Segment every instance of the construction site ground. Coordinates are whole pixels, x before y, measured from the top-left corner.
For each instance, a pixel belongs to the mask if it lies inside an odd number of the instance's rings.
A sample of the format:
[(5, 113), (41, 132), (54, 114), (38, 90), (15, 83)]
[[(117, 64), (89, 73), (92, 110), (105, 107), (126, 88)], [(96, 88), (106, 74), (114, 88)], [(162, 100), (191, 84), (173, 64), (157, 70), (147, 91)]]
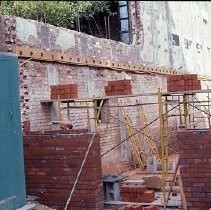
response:
[[(125, 206), (131, 204), (137, 205), (137, 204), (145, 206), (156, 206), (160, 209), (163, 209), (163, 203), (164, 205), (163, 198), (163, 194), (162, 189), (158, 189), (160, 190), (155, 190), (155, 199), (153, 202), (149, 203), (141, 203), (131, 202), (117, 201), (113, 201), (105, 202), (105, 206), (104, 210), (118, 210), (120, 207)], [(145, 170), (146, 171), (142, 171), (139, 167), (135, 169), (121, 174), (124, 180), (123, 182), (127, 180), (134, 181), (143, 180), (144, 177), (149, 176), (155, 176), (160, 178), (161, 180), (162, 172), (163, 171), (158, 171), (154, 173), (149, 173)], [(181, 204), (181, 200), (180, 187), (175, 184), (174, 184), (172, 188), (172, 192), (169, 197), (168, 204), (167, 202), (166, 210), (171, 209), (171, 210), (182, 209)], [(169, 172), (167, 178), (167, 182), (165, 192), (166, 190), (166, 195), (167, 195), (171, 187), (171, 183), (172, 183), (174, 178), (175, 168), (173, 170), (169, 170)], [(177, 163), (179, 158), (179, 154), (173, 154), (169, 156), (169, 162), (174, 164), (175, 166)]]

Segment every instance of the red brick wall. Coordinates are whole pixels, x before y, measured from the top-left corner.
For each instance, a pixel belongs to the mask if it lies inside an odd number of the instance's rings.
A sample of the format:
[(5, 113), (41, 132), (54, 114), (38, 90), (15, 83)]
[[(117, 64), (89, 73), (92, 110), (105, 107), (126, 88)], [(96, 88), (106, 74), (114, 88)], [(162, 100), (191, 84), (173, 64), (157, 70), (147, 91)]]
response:
[(143, 202), (149, 203), (153, 202), (155, 199), (155, 191), (153, 190), (147, 190), (147, 186), (145, 185), (139, 185), (141, 186), (135, 185), (123, 185), (120, 192), (121, 200), (126, 202), (130, 202), (145, 203)]
[(197, 90), (201, 90), (201, 83), (199, 79), (198, 81), (198, 77), (197, 74), (189, 74), (185, 75), (169, 75), (167, 78), (167, 91), (171, 92), (180, 91), (186, 91)]
[[(157, 92), (159, 86), (166, 92), (166, 76), (155, 74), (137, 74), (128, 72), (114, 71), (108, 69), (91, 67), (70, 65), (59, 63), (47, 62), (31, 60), (20, 59), (19, 62), (23, 64), (19, 67), (22, 122), (26, 121), (30, 121), (30, 127), (32, 131), (46, 130), (50, 129), (51, 104), (41, 104), (40, 101), (50, 99), (51, 85), (77, 84), (77, 98), (102, 97), (106, 96), (105, 86), (109, 86), (108, 82), (119, 80), (131, 80), (130, 93), (136, 94), (140, 93)], [(11, 51), (12, 44), (44, 49), (56, 50), (64, 52), (68, 52), (76, 56), (87, 56), (121, 62), (127, 62), (130, 64), (137, 63), (141, 63), (139, 54), (140, 48), (133, 45), (127, 45), (123, 43), (106, 39), (102, 39), (77, 32), (30, 20), (23, 20), (12, 17), (0, 17), (5, 29), (5, 41), (6, 51)], [(125, 150), (123, 150), (121, 145), (110, 152), (102, 158), (103, 174), (121, 172), (129, 169), (129, 164), (131, 167), (131, 160), (125, 156)], [(119, 121), (109, 116), (109, 120), (100, 124), (101, 153), (105, 152), (120, 142), (120, 125)], [(70, 109), (70, 119), (73, 123), (74, 127), (78, 129), (88, 128), (87, 115), (86, 109)], [(154, 105), (144, 107), (148, 122), (155, 119), (158, 115), (158, 107)], [(140, 126), (139, 114), (135, 106), (127, 109), (135, 127), (139, 130)], [(158, 141), (159, 121), (150, 126), (153, 135)], [(141, 103), (157, 102), (157, 96), (141, 97)], [(115, 108), (110, 108), (109, 113), (119, 118), (118, 110)], [(137, 98), (125, 98), (124, 103), (134, 104)], [(113, 106), (117, 105), (117, 101), (108, 100), (109, 105)], [(62, 110), (62, 115), (66, 120), (67, 116), (67, 110)], [(26, 31), (22, 30), (23, 25), (34, 29)], [(140, 141), (143, 143), (146, 138), (140, 134)], [(86, 105), (86, 104), (75, 103), (75, 106)], [(65, 47), (71, 43), (72, 45), (69, 49)], [(69, 41), (63, 42), (63, 36)], [(124, 147), (129, 148), (126, 142)], [(175, 122), (171, 123), (175, 128)], [(115, 95), (120, 94), (116, 92)]]
[(131, 95), (132, 93), (132, 89), (131, 80), (117, 80), (113, 81), (108, 81), (108, 85), (106, 86), (105, 87), (105, 92), (107, 96), (124, 95)]
[(183, 186), (188, 208), (190, 210), (206, 210), (211, 208), (211, 131), (206, 130), (202, 131), (182, 131), (178, 133), (179, 141), (180, 165), (180, 169)]
[(54, 85), (50, 86), (51, 91), (50, 93), (50, 97), (53, 101), (53, 99), (58, 99), (59, 96), (61, 100), (62, 99), (66, 99), (77, 98), (78, 96), (78, 89), (77, 84), (67, 84), (65, 85)]
[[(84, 134), (74, 130), (69, 134), (58, 134), (51, 132), (44, 134), (37, 132), (24, 136), (25, 169), (26, 177), (26, 184), (27, 194), (39, 197), (38, 201), (41, 203), (57, 209), (64, 209), (67, 200), (86, 152), (89, 143), (92, 138), (93, 134), (85, 132)], [(96, 135), (80, 177), (77, 184), (68, 209), (75, 209), (73, 210), (82, 209), (90, 210), (97, 209), (102, 209), (102, 174), (100, 152), (100, 146), (99, 135)]]

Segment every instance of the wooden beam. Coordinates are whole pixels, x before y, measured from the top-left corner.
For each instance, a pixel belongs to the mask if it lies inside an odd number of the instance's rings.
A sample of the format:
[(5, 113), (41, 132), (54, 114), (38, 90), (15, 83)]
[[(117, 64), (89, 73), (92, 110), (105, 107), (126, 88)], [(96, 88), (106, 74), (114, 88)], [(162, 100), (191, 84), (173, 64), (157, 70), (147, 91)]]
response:
[(180, 74), (184, 74), (181, 71), (168, 68), (157, 67), (150, 65), (143, 66), (143, 65), (138, 63), (134, 64), (130, 64), (129, 62), (116, 62), (111, 60), (99, 59), (92, 57), (77, 56), (71, 53), (66, 53), (54, 50), (45, 50), (43, 49), (19, 46), (14, 45), (11, 51), (19, 56), (19, 58), (23, 58), (43, 61), (48, 62), (53, 62), (77, 65), (87, 66), (101, 68), (105, 68), (114, 70), (119, 71), (127, 71), (135, 73), (145, 73), (169, 75), (173, 74), (175, 75)]

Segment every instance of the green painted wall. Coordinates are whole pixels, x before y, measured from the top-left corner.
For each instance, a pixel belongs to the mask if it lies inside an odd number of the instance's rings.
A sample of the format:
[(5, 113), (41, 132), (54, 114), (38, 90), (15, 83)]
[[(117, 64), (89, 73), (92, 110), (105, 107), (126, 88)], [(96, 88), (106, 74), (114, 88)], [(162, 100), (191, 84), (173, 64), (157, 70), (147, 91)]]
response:
[(18, 208), (24, 205), (26, 200), (25, 183), (24, 171), (23, 148), (21, 125), (20, 109), (19, 100), (19, 90), (18, 67), (18, 57), (12, 54), (0, 53), (0, 210), (6, 209), (11, 210)]

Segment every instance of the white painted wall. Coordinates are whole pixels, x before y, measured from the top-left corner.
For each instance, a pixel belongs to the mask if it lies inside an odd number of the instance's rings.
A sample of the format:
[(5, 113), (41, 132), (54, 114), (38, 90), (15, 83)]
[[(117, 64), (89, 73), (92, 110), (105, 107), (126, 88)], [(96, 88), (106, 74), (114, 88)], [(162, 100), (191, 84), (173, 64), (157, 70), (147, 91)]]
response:
[[(203, 1), (140, 1), (140, 14), (144, 32), (144, 44), (140, 54), (140, 58), (143, 62), (150, 63), (161, 66), (185, 69), (192, 73), (207, 74), (211, 74), (211, 3)], [(173, 45), (171, 33), (179, 35), (179, 46)], [(186, 48), (186, 42), (190, 42), (189, 49)]]

